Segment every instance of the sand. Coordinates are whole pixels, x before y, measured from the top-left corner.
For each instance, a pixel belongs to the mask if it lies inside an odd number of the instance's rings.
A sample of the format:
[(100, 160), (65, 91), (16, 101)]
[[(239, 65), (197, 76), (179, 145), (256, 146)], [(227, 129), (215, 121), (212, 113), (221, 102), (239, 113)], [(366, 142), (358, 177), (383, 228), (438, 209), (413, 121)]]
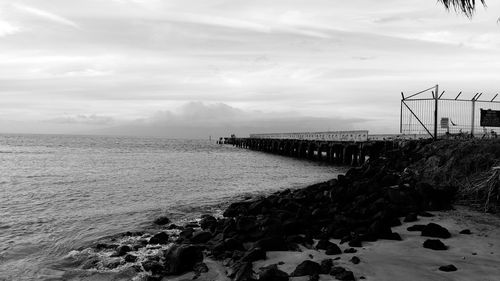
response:
[[(398, 241), (381, 240), (374, 242), (365, 242), (362, 248), (357, 248), (358, 252), (353, 254), (344, 254), (333, 256), (326, 256), (322, 250), (318, 250), (302, 248), (302, 252), (268, 252), (266, 260), (254, 262), (254, 269), (257, 273), (261, 267), (280, 263), (279, 268), (290, 274), (298, 264), (307, 259), (319, 262), (324, 259), (340, 257), (334, 263), (353, 271), (357, 281), (362, 277), (371, 281), (419, 281), (432, 280), (495, 281), (500, 280), (500, 217), (494, 215), (477, 212), (458, 206), (456, 210), (443, 212), (432, 212), (436, 217), (419, 217), (419, 221), (412, 223), (405, 223), (401, 226), (392, 228), (394, 232), (398, 232), (404, 240)], [(422, 237), (419, 232), (410, 232), (405, 229), (413, 224), (426, 224), (431, 222), (437, 223), (451, 231), (452, 237), (447, 239), (441, 239), (450, 249), (443, 251), (439, 251), (423, 248), (422, 244), (429, 237)], [(196, 280), (228, 280), (224, 275), (224, 268), (216, 262), (206, 259), (207, 263), (210, 269), (208, 273), (203, 274)], [(438, 270), (439, 266), (453, 264), (459, 269), (454, 272), (443, 272)], [(173, 278), (164, 278), (164, 280), (191, 280), (193, 274), (187, 274)], [(360, 257), (361, 262), (355, 265), (349, 261), (354, 256)], [(335, 280), (334, 276), (326, 275), (320, 275), (320, 280)], [(462, 229), (471, 229), (472, 235), (458, 234)], [(340, 245), (340, 241), (333, 239), (330, 241), (339, 244), (342, 250), (349, 248), (347, 244)], [(289, 279), (295, 281), (308, 280), (308, 277), (295, 277)]]

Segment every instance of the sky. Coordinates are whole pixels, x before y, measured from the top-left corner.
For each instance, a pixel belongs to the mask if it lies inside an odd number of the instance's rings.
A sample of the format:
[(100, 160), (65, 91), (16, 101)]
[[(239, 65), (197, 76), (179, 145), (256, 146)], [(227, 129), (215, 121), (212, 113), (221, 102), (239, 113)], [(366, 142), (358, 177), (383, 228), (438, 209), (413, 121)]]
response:
[(372, 133), (397, 133), (399, 128), (400, 92), (410, 94), (437, 84), (451, 96), (462, 91), (465, 98), (481, 91), (488, 97), (500, 92), (500, 1), (487, 1), (488, 8), (480, 7), (472, 20), (447, 10), (434, 0), (356, 0), (350, 1), (328, 0), (73, 0), (0, 0), (0, 133), (43, 133), (149, 135), (177, 138), (201, 138), (254, 133), (367, 129)]

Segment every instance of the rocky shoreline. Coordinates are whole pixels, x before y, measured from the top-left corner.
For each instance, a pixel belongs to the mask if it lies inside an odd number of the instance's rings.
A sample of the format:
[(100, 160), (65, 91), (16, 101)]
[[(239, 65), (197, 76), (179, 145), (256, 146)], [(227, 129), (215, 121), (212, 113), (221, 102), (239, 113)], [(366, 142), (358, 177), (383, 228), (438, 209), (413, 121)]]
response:
[[(377, 159), (371, 159), (361, 167), (350, 169), (347, 173), (329, 181), (294, 190), (284, 190), (268, 196), (232, 203), (219, 218), (209, 215), (202, 216), (199, 221), (180, 226), (173, 225), (167, 217), (159, 218), (154, 222), (164, 230), (153, 233), (125, 233), (117, 236), (108, 241), (94, 245), (89, 251), (110, 258), (113, 262), (104, 263), (98, 258), (88, 260), (80, 266), (82, 270), (97, 269), (125, 269), (136, 273), (135, 280), (235, 280), (239, 281), (260, 280), (364, 280), (366, 276), (353, 272), (350, 268), (364, 261), (355, 254), (367, 245), (379, 240), (403, 241), (403, 236), (394, 228), (401, 228), (403, 223), (408, 226), (404, 233), (413, 232), (425, 237), (425, 241), (419, 246), (430, 251), (448, 251), (446, 240), (453, 236), (470, 234), (470, 230), (461, 228), (460, 233), (451, 233), (447, 228), (432, 221), (433, 211), (451, 210), (457, 197), (464, 199), (465, 195), (459, 184), (464, 178), (473, 178), (489, 171), (500, 157), (500, 143), (495, 141), (439, 141), (407, 141), (397, 150), (389, 152)], [(287, 266), (279, 262), (259, 267), (255, 265), (269, 258), (271, 252), (306, 253), (313, 251), (288, 272), (281, 270)], [(445, 272), (457, 271), (456, 265), (443, 263), (438, 270)], [(341, 266), (339, 260), (347, 258), (349, 266)], [(412, 224), (419, 220), (425, 220), (425, 224)], [(489, 202), (495, 209), (498, 201)], [(319, 261), (314, 255), (325, 257)]]

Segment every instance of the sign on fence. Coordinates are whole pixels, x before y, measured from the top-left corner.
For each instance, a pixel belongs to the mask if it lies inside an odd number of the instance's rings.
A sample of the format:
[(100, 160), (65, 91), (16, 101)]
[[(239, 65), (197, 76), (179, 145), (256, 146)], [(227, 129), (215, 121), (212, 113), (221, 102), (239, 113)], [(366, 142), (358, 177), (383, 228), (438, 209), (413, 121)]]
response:
[(496, 110), (487, 110), (481, 109), (480, 122), (480, 126), (483, 127), (500, 127), (500, 111)]
[(449, 129), (449, 118), (445, 117), (441, 118), (441, 128)]

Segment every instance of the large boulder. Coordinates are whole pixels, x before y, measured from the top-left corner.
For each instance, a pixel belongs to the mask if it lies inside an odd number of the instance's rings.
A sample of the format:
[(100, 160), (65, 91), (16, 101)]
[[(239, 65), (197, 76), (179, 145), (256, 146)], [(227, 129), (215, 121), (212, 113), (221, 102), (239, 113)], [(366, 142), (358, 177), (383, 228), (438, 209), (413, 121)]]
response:
[(430, 223), (424, 227), (422, 231), (422, 236), (441, 238), (447, 239), (446, 238), (451, 238), (451, 235), (447, 229), (437, 224), (433, 223)]
[(168, 274), (173, 275), (178, 275), (187, 271), (191, 271), (195, 265), (203, 260), (203, 255), (202, 250), (200, 247), (193, 245), (173, 245), (165, 255), (166, 264), (168, 265)]
[(202, 244), (207, 242), (212, 238), (212, 234), (210, 232), (206, 231), (200, 231), (193, 233), (193, 234), (190, 240), (193, 244)]
[(211, 230), (211, 231), (216, 227), (217, 223), (217, 219), (214, 217), (210, 215), (203, 215), (199, 223), (201, 228), (204, 230)]
[(265, 260), (266, 258), (266, 252), (263, 250), (259, 248), (255, 248), (245, 254), (242, 258), (242, 261), (247, 262), (253, 262), (259, 260)]
[(288, 281), (289, 277), (287, 273), (282, 271), (278, 269), (277, 265), (272, 265), (265, 268), (259, 273), (259, 276), (258, 280), (261, 281)]
[(426, 248), (434, 250), (447, 250), (448, 248), (447, 246), (438, 239), (428, 239), (423, 243), (423, 247)]
[(321, 272), (321, 268), (320, 264), (310, 260), (305, 260), (297, 266), (295, 270), (293, 271), (291, 275), (292, 277), (307, 276), (311, 275), (320, 274)]
[(152, 237), (151, 237), (148, 243), (151, 244), (167, 244), (169, 239), (169, 238), (168, 234), (164, 232), (161, 232), (156, 234)]
[(158, 225), (165, 225), (169, 223), (170, 223), (170, 219), (169, 218), (165, 216), (161, 216), (154, 220), (154, 223)]

